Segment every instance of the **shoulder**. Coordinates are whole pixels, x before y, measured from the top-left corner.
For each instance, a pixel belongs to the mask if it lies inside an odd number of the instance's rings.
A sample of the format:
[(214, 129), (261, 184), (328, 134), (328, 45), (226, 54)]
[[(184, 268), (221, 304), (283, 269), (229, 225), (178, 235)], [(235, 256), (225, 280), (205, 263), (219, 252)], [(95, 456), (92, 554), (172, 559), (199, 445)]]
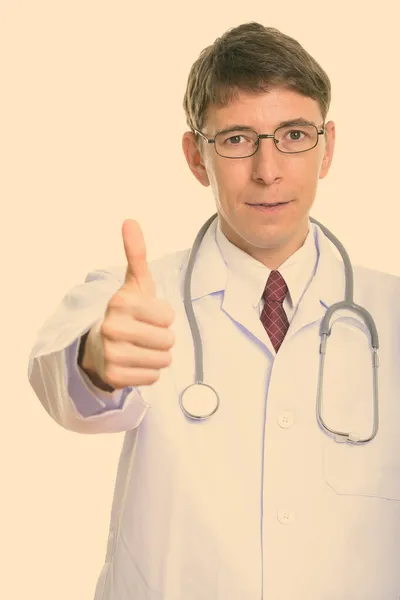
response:
[[(162, 286), (165, 279), (171, 280), (172, 279), (179, 278), (181, 270), (188, 258), (191, 249), (184, 249), (164, 254), (148, 261), (150, 271), (157, 286)], [(103, 269), (92, 272), (95, 273), (102, 273), (107, 276), (118, 281), (122, 284), (125, 280), (126, 264), (122, 264), (120, 265), (110, 265)]]
[(380, 284), (386, 287), (400, 287), (400, 276), (382, 271), (358, 265), (354, 265), (353, 268), (355, 278), (358, 277), (363, 285), (376, 285)]
[(385, 304), (390, 307), (391, 311), (395, 310), (400, 315), (400, 276), (361, 266), (353, 266), (354, 276), (354, 284), (355, 292), (358, 291), (364, 298), (368, 298), (368, 301), (377, 304)]

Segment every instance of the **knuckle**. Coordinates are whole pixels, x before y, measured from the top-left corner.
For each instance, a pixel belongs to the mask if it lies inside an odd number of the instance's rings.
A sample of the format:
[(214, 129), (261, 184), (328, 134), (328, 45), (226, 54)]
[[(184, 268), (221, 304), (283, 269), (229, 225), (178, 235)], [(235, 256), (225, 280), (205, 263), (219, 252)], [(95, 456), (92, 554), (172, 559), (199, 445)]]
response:
[(107, 324), (105, 327), (106, 318), (101, 324), (98, 330), (99, 334), (101, 338), (104, 338), (106, 333), (107, 328)]
[(134, 342), (136, 341), (139, 331), (138, 327), (134, 318), (126, 314), (122, 314), (111, 316), (105, 320), (102, 327), (103, 336), (117, 342), (127, 341)]
[(118, 319), (110, 318), (103, 324), (103, 334), (104, 338), (115, 341), (120, 339), (121, 335), (121, 328)]
[(103, 338), (112, 335), (113, 331), (112, 324), (108, 318), (106, 318), (101, 325), (99, 330), (101, 335)]
[(133, 295), (126, 290), (122, 289), (118, 290), (110, 300), (108, 306), (112, 309), (121, 310), (125, 310), (132, 307), (133, 301)]
[(108, 303), (108, 308), (111, 309), (118, 308), (121, 304), (122, 300), (122, 296), (121, 291), (118, 291), (117, 293), (112, 296)]
[(107, 364), (110, 363), (115, 363), (117, 360), (117, 355), (115, 351), (110, 344), (105, 343), (104, 347), (103, 352), (104, 359)]

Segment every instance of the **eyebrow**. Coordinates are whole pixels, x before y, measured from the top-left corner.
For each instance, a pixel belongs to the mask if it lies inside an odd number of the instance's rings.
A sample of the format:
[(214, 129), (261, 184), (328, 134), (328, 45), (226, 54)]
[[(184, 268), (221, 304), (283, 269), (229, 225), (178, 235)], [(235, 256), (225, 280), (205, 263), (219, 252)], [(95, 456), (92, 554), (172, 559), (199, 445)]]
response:
[[(297, 118), (286, 120), (279, 123), (275, 129), (279, 127), (285, 126), (298, 125), (313, 125), (318, 128), (318, 127), (314, 121), (306, 119), (302, 117), (297, 117)], [(229, 132), (233, 130), (252, 130), (254, 131), (253, 127), (249, 127), (248, 125), (238, 124), (233, 124), (215, 132), (214, 137), (220, 133), (225, 133)]]

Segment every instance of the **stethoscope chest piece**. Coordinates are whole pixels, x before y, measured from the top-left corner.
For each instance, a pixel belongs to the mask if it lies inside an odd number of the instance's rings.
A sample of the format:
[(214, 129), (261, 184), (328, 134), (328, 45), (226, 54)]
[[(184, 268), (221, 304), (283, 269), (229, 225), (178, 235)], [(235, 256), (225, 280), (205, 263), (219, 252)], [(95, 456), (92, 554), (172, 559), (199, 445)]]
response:
[(207, 384), (198, 382), (198, 383), (191, 384), (182, 391), (180, 398), (180, 405), (182, 410), (187, 417), (198, 420), (203, 420), (214, 414), (218, 409), (220, 402), (217, 392), (212, 387)]

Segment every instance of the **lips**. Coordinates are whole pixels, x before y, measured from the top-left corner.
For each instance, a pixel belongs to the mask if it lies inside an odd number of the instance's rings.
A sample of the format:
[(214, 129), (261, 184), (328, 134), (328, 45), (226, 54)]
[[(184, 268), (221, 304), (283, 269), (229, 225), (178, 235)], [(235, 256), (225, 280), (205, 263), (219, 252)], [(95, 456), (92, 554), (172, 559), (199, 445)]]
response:
[(291, 201), (286, 201), (288, 202), (267, 203), (255, 203), (249, 204), (251, 203), (245, 203), (251, 206), (260, 206), (271, 207), (286, 204), (287, 204)]

